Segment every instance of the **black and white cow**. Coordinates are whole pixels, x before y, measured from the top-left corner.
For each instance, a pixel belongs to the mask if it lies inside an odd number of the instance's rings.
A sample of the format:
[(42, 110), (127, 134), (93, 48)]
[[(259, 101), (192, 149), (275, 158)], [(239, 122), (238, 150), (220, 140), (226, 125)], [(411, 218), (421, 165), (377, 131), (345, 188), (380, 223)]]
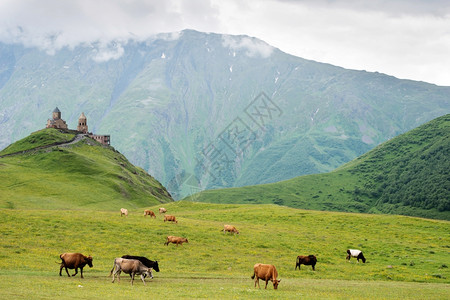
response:
[(347, 251), (347, 255), (346, 259), (350, 261), (351, 256), (352, 257), (356, 257), (358, 262), (359, 262), (360, 258), (365, 264), (366, 260), (361, 250), (353, 249), (348, 249)]

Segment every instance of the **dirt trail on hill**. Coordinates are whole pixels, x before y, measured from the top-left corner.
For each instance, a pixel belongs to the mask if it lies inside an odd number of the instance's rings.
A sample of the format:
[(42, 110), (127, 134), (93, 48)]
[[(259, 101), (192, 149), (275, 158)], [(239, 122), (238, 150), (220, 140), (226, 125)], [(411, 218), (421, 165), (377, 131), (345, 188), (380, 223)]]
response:
[(17, 152), (3, 155), (0, 156), (0, 158), (17, 155), (28, 153), (39, 150), (50, 148), (57, 146), (64, 147), (77, 143), (82, 140), (86, 138), (87, 138), (86, 134), (77, 134), (73, 139), (67, 142), (49, 144), (49, 145), (42, 146), (27, 150)]

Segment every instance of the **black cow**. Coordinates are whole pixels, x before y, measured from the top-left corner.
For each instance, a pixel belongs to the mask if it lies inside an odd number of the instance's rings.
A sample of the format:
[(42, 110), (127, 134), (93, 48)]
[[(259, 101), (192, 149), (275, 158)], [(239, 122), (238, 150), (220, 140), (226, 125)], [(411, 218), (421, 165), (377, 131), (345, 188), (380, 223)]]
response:
[(295, 269), (299, 268), (300, 271), (300, 265), (302, 264), (307, 265), (311, 265), (314, 272), (315, 270), (315, 266), (317, 262), (317, 260), (316, 256), (312, 255), (307, 255), (309, 256), (297, 256), (296, 265)]

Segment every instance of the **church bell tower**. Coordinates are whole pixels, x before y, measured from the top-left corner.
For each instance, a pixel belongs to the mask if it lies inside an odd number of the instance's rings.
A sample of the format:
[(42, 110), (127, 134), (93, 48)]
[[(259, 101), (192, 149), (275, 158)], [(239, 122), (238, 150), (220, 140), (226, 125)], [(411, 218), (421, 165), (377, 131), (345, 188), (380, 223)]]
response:
[(82, 112), (79, 118), (78, 122), (77, 131), (84, 133), (88, 133), (88, 128), (86, 115), (85, 117), (84, 112)]

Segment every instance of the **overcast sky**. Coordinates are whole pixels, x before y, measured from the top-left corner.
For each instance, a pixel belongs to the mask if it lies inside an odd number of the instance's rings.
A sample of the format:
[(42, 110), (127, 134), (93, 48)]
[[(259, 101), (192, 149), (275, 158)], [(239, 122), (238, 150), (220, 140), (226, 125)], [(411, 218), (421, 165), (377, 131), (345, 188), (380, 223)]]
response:
[(300, 57), (358, 70), (376, 71), (405, 79), (419, 80), (442, 85), (450, 86), (450, 0), (241, 0), (43, 0), (0, 0), (0, 42), (19, 42), (29, 46), (38, 46), (49, 51), (66, 46), (74, 46), (80, 43), (116, 39), (143, 39), (160, 32), (172, 32), (186, 29), (229, 34), (243, 34), (259, 38), (283, 51)]

